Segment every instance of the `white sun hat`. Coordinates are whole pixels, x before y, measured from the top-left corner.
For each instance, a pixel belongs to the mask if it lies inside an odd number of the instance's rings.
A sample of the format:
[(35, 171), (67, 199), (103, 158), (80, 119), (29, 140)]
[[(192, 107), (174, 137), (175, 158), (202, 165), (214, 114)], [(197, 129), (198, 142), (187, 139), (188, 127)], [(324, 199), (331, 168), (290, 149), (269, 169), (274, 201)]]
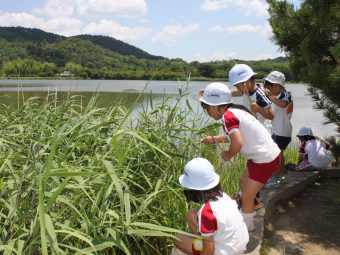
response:
[(297, 137), (304, 136), (314, 136), (311, 128), (306, 127), (302, 127), (298, 132)]
[(278, 71), (273, 71), (267, 75), (264, 80), (267, 81), (269, 81), (271, 83), (279, 84), (283, 87), (285, 88), (285, 78), (284, 74)]
[(213, 82), (208, 85), (205, 89), (202, 97), (198, 100), (208, 105), (216, 106), (219, 105), (223, 105), (232, 103), (231, 93), (227, 85), (223, 83), (219, 82)]
[(234, 86), (242, 82), (244, 82), (251, 78), (252, 76), (256, 74), (248, 65), (244, 64), (237, 64), (230, 70), (229, 75), (230, 86)]
[(220, 179), (219, 175), (215, 172), (214, 168), (208, 160), (203, 158), (194, 158), (187, 163), (184, 168), (184, 174), (179, 177), (179, 181), (182, 187), (195, 190), (208, 190), (214, 187), (218, 184)]

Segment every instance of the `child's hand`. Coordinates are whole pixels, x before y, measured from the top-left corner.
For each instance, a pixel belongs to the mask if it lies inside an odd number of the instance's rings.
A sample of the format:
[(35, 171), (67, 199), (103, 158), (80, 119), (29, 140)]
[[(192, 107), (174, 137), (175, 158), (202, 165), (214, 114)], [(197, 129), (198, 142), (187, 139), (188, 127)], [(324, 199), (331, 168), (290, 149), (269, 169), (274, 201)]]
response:
[(259, 112), (261, 109), (261, 108), (257, 103), (253, 102), (251, 102), (250, 107), (251, 107), (251, 111), (255, 113)]
[(232, 154), (231, 156), (230, 151), (223, 151), (222, 153), (221, 151), (221, 156), (223, 160), (228, 161), (230, 161), (232, 157)]
[(271, 91), (267, 88), (265, 88), (265, 90), (268, 94), (268, 96), (271, 96), (272, 95)]
[(201, 143), (208, 145), (214, 144), (216, 143), (214, 138), (212, 136), (208, 136), (206, 137), (205, 137), (201, 139)]

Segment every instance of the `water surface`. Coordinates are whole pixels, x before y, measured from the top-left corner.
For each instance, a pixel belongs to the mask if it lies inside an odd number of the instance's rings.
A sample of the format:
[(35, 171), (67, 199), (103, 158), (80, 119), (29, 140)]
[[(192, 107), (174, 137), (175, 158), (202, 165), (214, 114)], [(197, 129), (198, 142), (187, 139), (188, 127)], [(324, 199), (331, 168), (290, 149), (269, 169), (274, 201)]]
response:
[[(113, 104), (124, 99), (124, 103), (128, 106), (134, 101), (140, 92), (144, 90), (145, 94), (152, 97), (156, 102), (168, 96), (177, 96), (179, 87), (188, 87), (190, 93), (189, 97), (190, 105), (199, 112), (203, 112), (197, 100), (198, 96), (198, 91), (211, 82), (192, 81), (188, 83), (185, 81), (155, 81), (133, 80), (0, 80), (0, 101), (2, 104), (9, 105), (16, 107), (22, 103), (22, 101), (34, 96), (44, 97), (49, 93), (56, 93), (63, 94), (64, 97), (74, 95), (81, 95), (84, 105), (93, 94), (98, 92), (101, 94), (100, 101), (101, 106), (105, 106)], [(336, 127), (332, 124), (327, 125), (323, 124), (325, 120), (321, 111), (313, 110), (313, 102), (307, 91), (308, 86), (303, 84), (288, 84), (286, 89), (292, 92), (294, 103), (294, 111), (292, 116), (293, 132), (294, 137), (299, 129), (304, 126), (311, 127), (315, 134), (322, 137), (337, 135), (335, 131)], [(146, 96), (144, 96), (139, 103), (139, 107), (147, 101)], [(241, 103), (240, 99), (235, 98), (235, 103)]]

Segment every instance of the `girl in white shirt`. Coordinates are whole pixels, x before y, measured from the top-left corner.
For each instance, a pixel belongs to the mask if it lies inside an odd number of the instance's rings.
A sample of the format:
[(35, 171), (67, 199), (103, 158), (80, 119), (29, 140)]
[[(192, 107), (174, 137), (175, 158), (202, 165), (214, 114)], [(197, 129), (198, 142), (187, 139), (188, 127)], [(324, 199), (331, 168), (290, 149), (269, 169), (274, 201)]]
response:
[(174, 241), (175, 246), (183, 252), (187, 254), (212, 255), (224, 255), (222, 254), (234, 255), (243, 254), (249, 239), (247, 228), (242, 216), (238, 210), (236, 202), (223, 192), (219, 184), (220, 178), (209, 161), (203, 158), (194, 158), (185, 165), (184, 173), (179, 179), (181, 186), (185, 188), (184, 193), (188, 201), (202, 204), (200, 209), (192, 208), (186, 213), (186, 219), (193, 234), (201, 236), (196, 238), (182, 234), (177, 234), (178, 240)]
[(296, 170), (300, 171), (309, 169), (312, 167), (317, 168), (321, 168), (330, 167), (332, 159), (332, 154), (330, 150), (330, 145), (327, 143), (319, 139), (316, 139), (311, 129), (306, 127), (302, 127), (299, 131), (297, 135), (301, 143), (301, 146), (299, 152), (299, 161)]
[(213, 144), (219, 142), (230, 141), (230, 145), (229, 150), (221, 152), (221, 156), (225, 161), (230, 161), (232, 157), (239, 153), (245, 157), (247, 161), (247, 167), (242, 177), (240, 185), (242, 193), (242, 207), (240, 211), (250, 232), (255, 229), (254, 222), (255, 211), (254, 202), (256, 195), (271, 176), (275, 170), (279, 168), (281, 161), (280, 150), (267, 131), (261, 123), (251, 114), (240, 106), (234, 105), (231, 98), (231, 93), (228, 87), (222, 83), (215, 82), (208, 85), (204, 91), (203, 95), (200, 99), (202, 107), (205, 109), (208, 115), (216, 120), (223, 120), (225, 135), (209, 136), (202, 139), (201, 142), (205, 144)]

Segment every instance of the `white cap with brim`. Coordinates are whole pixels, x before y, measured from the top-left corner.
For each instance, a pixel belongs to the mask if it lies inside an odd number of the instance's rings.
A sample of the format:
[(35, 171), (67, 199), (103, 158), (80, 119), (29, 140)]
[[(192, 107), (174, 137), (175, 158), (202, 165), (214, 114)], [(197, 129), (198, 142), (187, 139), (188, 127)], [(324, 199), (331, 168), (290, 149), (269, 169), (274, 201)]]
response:
[(257, 74), (247, 65), (245, 64), (237, 64), (230, 70), (229, 74), (229, 78), (230, 86), (234, 86), (242, 82), (244, 82), (250, 79), (253, 76)]
[(196, 190), (208, 190), (213, 188), (218, 184), (220, 180), (220, 176), (215, 172), (214, 168), (208, 160), (203, 158), (194, 158), (185, 165), (184, 170), (184, 174), (179, 177), (179, 181), (182, 187), (189, 189)]
[(231, 104), (232, 102), (231, 93), (227, 85), (220, 82), (213, 82), (208, 85), (205, 89), (202, 97), (198, 100), (208, 105), (216, 106), (219, 105)]
[(278, 84), (285, 88), (286, 88), (285, 83), (285, 78), (284, 74), (278, 71), (273, 71), (267, 75), (264, 80), (274, 84)]
[(306, 136), (314, 136), (311, 128), (306, 127), (302, 127), (299, 131), (297, 135), (297, 137)]

